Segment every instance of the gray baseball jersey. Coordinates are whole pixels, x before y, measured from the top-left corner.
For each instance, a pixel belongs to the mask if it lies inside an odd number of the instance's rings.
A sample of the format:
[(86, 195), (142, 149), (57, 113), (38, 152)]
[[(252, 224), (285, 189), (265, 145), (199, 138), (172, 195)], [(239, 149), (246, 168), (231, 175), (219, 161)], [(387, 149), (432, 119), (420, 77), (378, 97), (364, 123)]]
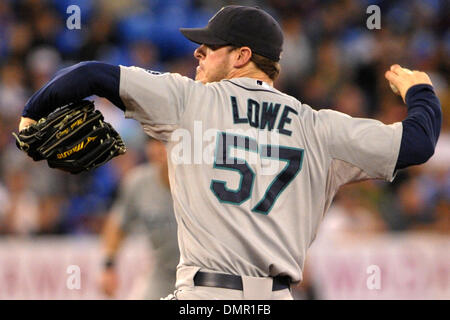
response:
[(197, 266), (204, 270), (258, 277), (289, 275), (294, 283), (301, 280), (306, 251), (314, 239), (321, 221), (339, 187), (347, 182), (368, 179), (393, 180), (402, 134), (402, 123), (387, 125), (372, 119), (354, 118), (332, 110), (317, 111), (261, 81), (249, 78), (235, 78), (205, 85), (178, 74), (157, 74), (139, 68), (121, 66), (120, 95), (127, 108), (125, 116), (138, 120), (146, 133), (167, 142), (170, 182), (178, 228), (178, 238), (181, 256), (178, 273), (185, 266)]

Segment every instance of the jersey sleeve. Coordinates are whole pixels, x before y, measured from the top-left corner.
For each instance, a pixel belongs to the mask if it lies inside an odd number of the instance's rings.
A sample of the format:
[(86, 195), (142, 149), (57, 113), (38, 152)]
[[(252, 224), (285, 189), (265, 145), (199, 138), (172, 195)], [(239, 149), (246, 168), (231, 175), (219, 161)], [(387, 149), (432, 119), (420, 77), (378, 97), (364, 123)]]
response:
[(393, 124), (387, 125), (377, 120), (364, 118), (354, 118), (343, 113), (332, 110), (319, 110), (318, 115), (325, 135), (326, 143), (329, 154), (332, 159), (340, 160), (358, 168), (364, 172), (367, 178), (378, 179), (383, 179), (387, 181), (392, 181), (395, 176), (395, 170), (400, 148), (402, 133), (402, 123), (398, 122)]
[(193, 80), (174, 73), (159, 73), (150, 71), (136, 67), (128, 67), (120, 66), (120, 96), (126, 108), (124, 117), (133, 118), (141, 123), (145, 132), (154, 137), (161, 140), (168, 140), (169, 136), (178, 126), (185, 109), (185, 101), (189, 94), (191, 89), (196, 84)]

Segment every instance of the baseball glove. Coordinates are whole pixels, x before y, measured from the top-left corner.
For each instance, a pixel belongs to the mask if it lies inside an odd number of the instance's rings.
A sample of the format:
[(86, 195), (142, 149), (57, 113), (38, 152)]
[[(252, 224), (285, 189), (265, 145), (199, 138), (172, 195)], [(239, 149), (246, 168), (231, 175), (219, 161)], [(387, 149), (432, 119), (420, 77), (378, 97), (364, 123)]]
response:
[(126, 152), (126, 148), (120, 136), (110, 124), (103, 121), (104, 117), (99, 110), (95, 110), (94, 102), (83, 100), (62, 107), (49, 114), (46, 118), (42, 118), (38, 122), (23, 129), (18, 134), (13, 133), (18, 148), (26, 153), (36, 161), (47, 160), (49, 167), (55, 168), (75, 174), (97, 168), (113, 158)]

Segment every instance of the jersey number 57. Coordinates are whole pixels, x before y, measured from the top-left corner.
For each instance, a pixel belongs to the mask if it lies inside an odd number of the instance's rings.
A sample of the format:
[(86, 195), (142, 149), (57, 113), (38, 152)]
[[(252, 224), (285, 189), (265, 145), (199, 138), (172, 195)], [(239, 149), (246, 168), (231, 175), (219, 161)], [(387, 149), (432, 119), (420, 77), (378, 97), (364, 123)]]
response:
[(286, 162), (286, 165), (270, 184), (265, 192), (263, 197), (252, 209), (251, 211), (266, 215), (270, 212), (279, 196), (301, 170), (302, 166), (304, 151), (303, 149), (294, 148), (276, 145), (258, 145), (257, 141), (247, 136), (244, 136), (222, 132), (218, 132), (213, 168), (217, 169), (237, 171), (240, 175), (240, 184), (237, 190), (232, 190), (227, 188), (226, 181), (216, 180), (212, 180), (210, 188), (216, 197), (222, 202), (236, 205), (240, 205), (250, 198), (255, 180), (255, 173), (246, 160), (236, 158), (230, 156), (230, 148), (241, 149), (258, 154), (262, 158), (269, 158)]

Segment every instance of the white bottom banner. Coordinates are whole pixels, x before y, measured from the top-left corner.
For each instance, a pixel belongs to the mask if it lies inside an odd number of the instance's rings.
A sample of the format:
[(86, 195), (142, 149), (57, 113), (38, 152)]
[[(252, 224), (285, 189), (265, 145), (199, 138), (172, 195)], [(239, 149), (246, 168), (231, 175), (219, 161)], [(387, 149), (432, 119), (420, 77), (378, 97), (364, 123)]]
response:
[[(101, 292), (99, 283), (102, 266), (102, 259), (99, 239), (83, 237), (71, 238), (60, 237), (44, 238), (39, 237), (31, 239), (0, 238), (0, 299), (107, 299)], [(149, 260), (150, 254), (149, 250), (144, 239), (129, 239), (120, 254), (117, 266), (119, 275), (119, 286), (116, 298), (126, 300), (136, 284), (136, 280), (145, 273), (150, 264)]]
[[(318, 299), (450, 299), (450, 237), (444, 236), (409, 234), (366, 236), (361, 234), (329, 238), (319, 237), (309, 250), (306, 262), (305, 279), (314, 285)], [(102, 268), (100, 242), (98, 238), (78, 237), (56, 237), (52, 238), (15, 239), (5, 238), (0, 239), (0, 299), (106, 299), (99, 289), (99, 279)], [(117, 265), (120, 281), (116, 299), (128, 299), (137, 286), (141, 285), (146, 273), (151, 267), (151, 251), (145, 238), (129, 238), (121, 251)]]
[(408, 233), (370, 236), (358, 234), (328, 238), (319, 238), (317, 242), (312, 245), (308, 253), (305, 277), (314, 285), (319, 299), (450, 299), (450, 237), (440, 235)]

